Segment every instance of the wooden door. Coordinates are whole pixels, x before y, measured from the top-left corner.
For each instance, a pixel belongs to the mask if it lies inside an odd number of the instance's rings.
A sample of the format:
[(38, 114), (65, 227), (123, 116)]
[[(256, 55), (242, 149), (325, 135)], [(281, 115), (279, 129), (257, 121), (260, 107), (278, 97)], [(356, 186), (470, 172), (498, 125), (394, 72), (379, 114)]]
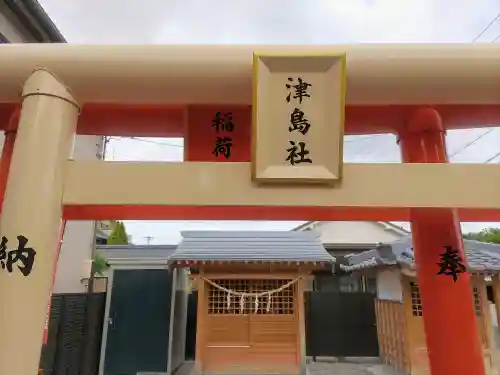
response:
[[(285, 290), (273, 295), (269, 307), (267, 297), (262, 297), (257, 306), (254, 298), (246, 297), (242, 307), (240, 297), (233, 296), (228, 304), (227, 293), (209, 285), (207, 289), (207, 307), (205, 323), (205, 349), (203, 355), (203, 371), (209, 373), (256, 373), (279, 374), (299, 374), (298, 326), (298, 316), (295, 304), (295, 286), (291, 286)], [(216, 280), (217, 284), (234, 291), (243, 292), (250, 292), (274, 290), (290, 281), (288, 280)]]

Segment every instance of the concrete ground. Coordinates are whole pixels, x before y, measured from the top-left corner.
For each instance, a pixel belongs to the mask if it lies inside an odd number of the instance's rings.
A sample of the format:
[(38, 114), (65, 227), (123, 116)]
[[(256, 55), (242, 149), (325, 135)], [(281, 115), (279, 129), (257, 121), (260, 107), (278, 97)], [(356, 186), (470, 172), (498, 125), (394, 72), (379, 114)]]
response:
[(311, 375), (403, 375), (390, 367), (375, 361), (349, 362), (317, 361), (319, 362), (311, 362), (307, 365), (308, 373)]
[[(374, 361), (352, 362), (340, 362), (329, 360), (323, 360), (325, 361), (310, 362), (307, 366), (308, 375), (402, 375), (389, 367), (380, 363)], [(193, 368), (193, 362), (187, 360), (178, 370), (174, 372), (174, 375), (194, 375)]]

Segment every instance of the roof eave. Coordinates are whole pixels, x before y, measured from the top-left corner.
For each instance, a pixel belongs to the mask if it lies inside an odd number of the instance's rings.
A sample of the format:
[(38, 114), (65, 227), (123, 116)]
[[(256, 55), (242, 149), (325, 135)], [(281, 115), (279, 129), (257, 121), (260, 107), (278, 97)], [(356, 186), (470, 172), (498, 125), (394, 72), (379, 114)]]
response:
[(320, 221), (307, 221), (298, 226), (291, 229), (291, 231), (303, 231), (319, 222)]
[(400, 263), (393, 263), (385, 262), (377, 258), (378, 259), (367, 260), (357, 263), (352, 264), (340, 265), (340, 269), (345, 272), (349, 273), (356, 272), (360, 272), (370, 270), (375, 270), (373, 269), (380, 270), (386, 268), (400, 267)]
[(205, 265), (209, 265), (222, 264), (226, 265), (235, 264), (258, 265), (326, 265), (333, 265), (335, 262), (335, 260), (286, 260), (285, 261), (279, 260), (247, 260), (243, 259), (239, 260), (238, 259), (222, 260), (212, 260), (208, 259), (204, 260), (198, 259), (170, 259), (168, 264), (177, 265), (194, 266)]
[(38, 43), (66, 43), (67, 41), (55, 25), (54, 23), (37, 0), (4, 0), (5, 4), (30, 34), (31, 37)]
[(163, 258), (111, 258), (106, 260), (107, 264), (111, 267), (122, 266), (131, 266), (129, 265), (138, 266), (159, 266), (167, 268), (168, 264), (167, 263), (167, 259)]
[(378, 243), (368, 242), (364, 243), (323, 243), (323, 245), (327, 251), (344, 250), (350, 250), (354, 249), (358, 250), (370, 250), (374, 248), (378, 245)]

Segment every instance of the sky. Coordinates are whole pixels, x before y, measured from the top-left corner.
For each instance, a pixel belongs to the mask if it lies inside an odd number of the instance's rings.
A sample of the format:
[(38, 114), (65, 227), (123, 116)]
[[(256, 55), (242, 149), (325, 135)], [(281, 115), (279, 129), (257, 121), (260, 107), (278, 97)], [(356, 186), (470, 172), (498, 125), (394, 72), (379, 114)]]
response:
[[(140, 0), (38, 0), (70, 43), (91, 44), (321, 44), (418, 42), (483, 43), (500, 42), (500, 18), (486, 30), (482, 32), (500, 12), (500, 3), (496, 0), (477, 0), (458, 3), (454, 0), (274, 0)], [(178, 243), (181, 230), (245, 230), (249, 229), (288, 230), (302, 222), (194, 222), (162, 222), (128, 221), (125, 225), (135, 244)], [(500, 162), (500, 157), (492, 159), (500, 150), (500, 129), (481, 128), (449, 132), (447, 139), (448, 151), (452, 161), (473, 163)], [(181, 161), (183, 153), (182, 139), (141, 138), (137, 139), (112, 138), (107, 149), (107, 160)], [(394, 136), (390, 135), (346, 136), (344, 162), (399, 162), (399, 151)], [(500, 226), (500, 223), (468, 223), (463, 225), (463, 232), (475, 231), (490, 226)]]

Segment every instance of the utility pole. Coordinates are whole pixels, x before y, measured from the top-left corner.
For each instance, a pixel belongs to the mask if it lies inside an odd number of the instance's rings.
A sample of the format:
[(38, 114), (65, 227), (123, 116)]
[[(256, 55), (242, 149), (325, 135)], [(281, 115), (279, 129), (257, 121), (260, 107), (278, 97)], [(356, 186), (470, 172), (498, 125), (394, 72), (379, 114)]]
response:
[(145, 236), (144, 238), (146, 239), (147, 243), (147, 245), (150, 245), (152, 239), (154, 239), (154, 237), (150, 236)]
[[(94, 285), (94, 274), (95, 270), (93, 261), (96, 254), (97, 240), (97, 234), (99, 227), (100, 221), (94, 221), (93, 233), (93, 237), (91, 245), (91, 270), (88, 281), (87, 290), (88, 293), (93, 293)], [(101, 140), (101, 143), (96, 145), (96, 146), (100, 147), (100, 151), (96, 155), (99, 160), (104, 161), (106, 156), (107, 146), (110, 141), (110, 137), (103, 136)]]

